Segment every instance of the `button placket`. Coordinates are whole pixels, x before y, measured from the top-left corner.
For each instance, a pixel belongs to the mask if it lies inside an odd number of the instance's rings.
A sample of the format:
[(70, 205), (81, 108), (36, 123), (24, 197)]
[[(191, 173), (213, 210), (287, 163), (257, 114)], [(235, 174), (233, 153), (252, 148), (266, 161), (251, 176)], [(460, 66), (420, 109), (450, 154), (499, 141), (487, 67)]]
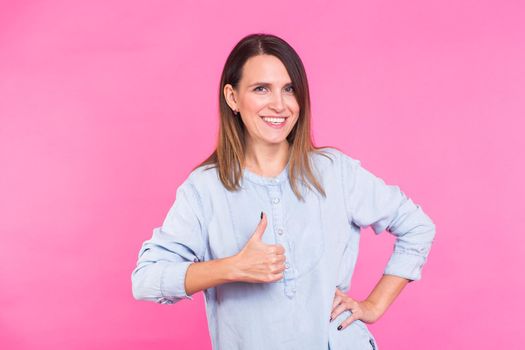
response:
[(285, 294), (289, 299), (293, 298), (296, 292), (296, 285), (295, 270), (293, 267), (293, 242), (289, 241), (289, 248), (287, 258), (287, 264), (285, 264), (286, 269), (284, 273), (285, 277), (284, 285), (285, 287)]
[(280, 244), (285, 247), (287, 247), (286, 252), (286, 260), (283, 280), (285, 295), (289, 298), (293, 298), (296, 292), (295, 276), (295, 272), (293, 267), (292, 254), (290, 247), (289, 240), (286, 233), (283, 220), (284, 216), (283, 213), (284, 209), (282, 205), (282, 199), (281, 201), (282, 194), (280, 186), (269, 186), (269, 195), (271, 200), (272, 206), (273, 230), (277, 233), (275, 236), (276, 243)]

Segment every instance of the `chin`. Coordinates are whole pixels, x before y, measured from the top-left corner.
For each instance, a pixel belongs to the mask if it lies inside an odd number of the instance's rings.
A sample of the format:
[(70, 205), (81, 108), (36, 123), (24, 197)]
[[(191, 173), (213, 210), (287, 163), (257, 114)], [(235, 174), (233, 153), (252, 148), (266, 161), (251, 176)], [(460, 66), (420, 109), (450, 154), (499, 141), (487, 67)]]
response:
[(271, 140), (265, 139), (264, 141), (269, 144), (276, 145), (286, 142), (287, 142), (286, 138), (285, 138), (281, 140)]

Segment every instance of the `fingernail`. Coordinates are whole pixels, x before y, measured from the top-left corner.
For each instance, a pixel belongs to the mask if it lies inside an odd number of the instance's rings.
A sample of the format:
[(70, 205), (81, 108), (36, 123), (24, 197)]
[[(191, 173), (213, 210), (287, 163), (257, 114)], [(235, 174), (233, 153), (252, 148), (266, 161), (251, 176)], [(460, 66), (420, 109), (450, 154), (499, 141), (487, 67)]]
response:
[(330, 323), (332, 321), (332, 317), (330, 317)]
[(342, 329), (342, 325), (339, 325), (337, 329), (337, 330), (341, 330)]
[(263, 212), (261, 211), (260, 217), (262, 220), (263, 216)]

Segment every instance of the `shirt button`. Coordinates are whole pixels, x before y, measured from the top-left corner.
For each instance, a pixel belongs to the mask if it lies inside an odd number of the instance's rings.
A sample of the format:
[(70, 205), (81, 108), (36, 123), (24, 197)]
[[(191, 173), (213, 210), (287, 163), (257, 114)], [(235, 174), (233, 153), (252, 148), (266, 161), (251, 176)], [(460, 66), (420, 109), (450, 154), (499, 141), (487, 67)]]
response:
[(283, 233), (283, 229), (278, 229), (278, 233), (279, 235), (283, 235), (284, 231)]
[(288, 267), (290, 267), (288, 262), (285, 263), (285, 268), (288, 269), (290, 268)]
[(276, 197), (277, 198), (273, 198), (273, 203), (275, 204), (279, 203), (280, 199)]

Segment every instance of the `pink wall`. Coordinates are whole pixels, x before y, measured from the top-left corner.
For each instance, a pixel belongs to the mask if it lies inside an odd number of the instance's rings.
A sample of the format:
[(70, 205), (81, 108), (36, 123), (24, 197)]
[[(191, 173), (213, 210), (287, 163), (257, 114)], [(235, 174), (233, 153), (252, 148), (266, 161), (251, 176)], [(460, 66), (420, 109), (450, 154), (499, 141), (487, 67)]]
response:
[[(310, 79), (316, 144), (338, 146), (389, 183), (396, 184), (424, 208), (437, 225), (437, 238), (420, 282), (409, 285), (384, 316), (370, 327), (382, 349), (513, 349), (523, 348), (525, 240), (523, 230), (524, 204), (525, 31), (523, 1), (301, 1), (285, 4), (280, 1), (251, 2), (79, 1), (14, 1), (0, 4), (0, 211), (1, 215), (0, 294), (0, 349), (142, 349), (151, 344), (157, 349), (206, 349), (210, 347), (202, 295), (171, 306), (133, 300), (130, 279), (140, 245), (163, 220), (180, 184), (194, 165), (213, 149), (217, 125), (217, 89), (220, 70), (229, 51), (242, 36), (254, 32), (271, 32), (291, 42), (303, 59)], [(365, 230), (351, 296), (364, 299), (378, 279), (391, 251), (392, 237), (385, 233), (377, 237)]]

